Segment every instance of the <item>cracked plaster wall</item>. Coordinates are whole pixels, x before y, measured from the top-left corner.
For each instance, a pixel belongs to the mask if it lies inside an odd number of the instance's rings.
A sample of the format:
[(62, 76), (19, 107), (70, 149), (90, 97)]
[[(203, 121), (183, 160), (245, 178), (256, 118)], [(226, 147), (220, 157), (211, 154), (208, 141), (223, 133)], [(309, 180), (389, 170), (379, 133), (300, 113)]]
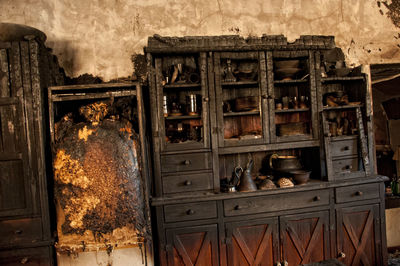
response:
[(155, 34), (170, 36), (238, 34), (243, 36), (269, 34), (283, 34), (293, 41), (300, 35), (334, 35), (338, 46), (344, 50), (348, 64), (400, 62), (399, 36), (400, 29), (396, 27), (396, 10), (399, 0), (387, 1), (367, 0), (203, 0), (92, 0), (88, 1), (76, 0), (0, 0), (0, 21), (30, 25), (45, 32), (48, 38), (46, 45), (51, 47), (69, 76), (74, 77), (87, 73), (99, 76), (106, 80), (129, 76), (135, 71), (130, 57), (134, 54), (143, 53), (143, 48), (146, 44), (148, 36)]

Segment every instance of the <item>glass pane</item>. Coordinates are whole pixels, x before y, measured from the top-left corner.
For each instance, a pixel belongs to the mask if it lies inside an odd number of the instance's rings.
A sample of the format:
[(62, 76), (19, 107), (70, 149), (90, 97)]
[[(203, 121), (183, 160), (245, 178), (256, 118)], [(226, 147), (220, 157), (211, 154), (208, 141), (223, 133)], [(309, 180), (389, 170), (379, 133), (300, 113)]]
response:
[(203, 120), (202, 99), (204, 95), (204, 91), (200, 83), (200, 75), (198, 57), (189, 55), (187, 56), (180, 56), (163, 58), (162, 66), (163, 82), (163, 112), (165, 124), (165, 139), (166, 143), (177, 143), (186, 144), (203, 142)]
[(276, 136), (280, 137), (303, 136), (311, 135), (312, 131), (311, 107), (311, 103), (309, 71), (308, 57), (306, 58), (296, 58), (292, 59), (280, 58), (274, 58), (274, 81), (275, 115)]
[(258, 66), (258, 60), (242, 59), (221, 59), (221, 70), (223, 109), (224, 139), (230, 141), (236, 141), (261, 139), (263, 135), (262, 131), (261, 110), (261, 101), (258, 77), (259, 73)]

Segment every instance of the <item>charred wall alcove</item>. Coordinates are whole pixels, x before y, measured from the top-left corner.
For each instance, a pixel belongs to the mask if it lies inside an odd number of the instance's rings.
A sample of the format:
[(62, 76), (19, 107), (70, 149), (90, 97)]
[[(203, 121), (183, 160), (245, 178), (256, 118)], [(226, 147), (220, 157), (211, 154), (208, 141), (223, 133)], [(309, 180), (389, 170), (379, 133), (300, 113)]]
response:
[(143, 139), (144, 131), (142, 112), (143, 112), (140, 83), (111, 83), (101, 84), (50, 87), (49, 94), (50, 127), (53, 159), (54, 188), (57, 216), (57, 226), (58, 240), (56, 246), (59, 252), (74, 252), (103, 249), (111, 250), (117, 247), (139, 246), (151, 239), (147, 204), (146, 175), (146, 160), (142, 160), (145, 144)]

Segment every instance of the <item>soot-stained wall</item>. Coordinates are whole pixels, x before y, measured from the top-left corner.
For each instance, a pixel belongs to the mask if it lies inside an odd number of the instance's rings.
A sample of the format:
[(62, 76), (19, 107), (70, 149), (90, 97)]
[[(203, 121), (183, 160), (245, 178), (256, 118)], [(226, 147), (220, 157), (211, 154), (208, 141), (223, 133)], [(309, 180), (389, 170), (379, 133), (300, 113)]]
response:
[(349, 64), (362, 64), (400, 62), (400, 0), (385, 1), (369, 0), (198, 0), (94, 0), (87, 1), (77, 0), (0, 0), (0, 21), (23, 24), (38, 28), (47, 34), (48, 39), (46, 45), (54, 49), (54, 53), (58, 56), (61, 65), (69, 76), (74, 77), (87, 73), (102, 77), (105, 81), (131, 75), (134, 70), (132, 55), (143, 53), (143, 48), (146, 44), (148, 36), (155, 34), (175, 36), (238, 34), (245, 37), (252, 35), (259, 36), (263, 34), (283, 34), (293, 41), (301, 35), (334, 35), (338, 46), (342, 48)]

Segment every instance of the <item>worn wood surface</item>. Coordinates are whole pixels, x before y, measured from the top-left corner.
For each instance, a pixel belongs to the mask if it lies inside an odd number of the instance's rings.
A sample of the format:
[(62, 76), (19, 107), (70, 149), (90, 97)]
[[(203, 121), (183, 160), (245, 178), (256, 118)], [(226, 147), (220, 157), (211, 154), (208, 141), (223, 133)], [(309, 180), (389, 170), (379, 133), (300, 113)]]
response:
[(279, 245), (278, 218), (270, 218), (268, 219), (259, 219), (248, 221), (235, 222), (226, 224), (226, 236), (228, 261), (227, 265), (275, 265), (276, 262), (280, 261)]
[[(27, 260), (34, 265), (53, 265), (51, 246), (54, 242), (51, 238), (49, 215), (49, 202), (47, 196), (47, 181), (45, 157), (46, 144), (44, 118), (44, 89), (54, 83), (53, 75), (59, 75), (59, 82), (62, 82), (58, 64), (54, 62), (51, 72), (47, 62), (49, 56), (53, 57), (41, 42), (32, 38), (26, 41), (11, 42), (6, 45), (1, 44), (0, 55), (0, 140), (0, 170), (2, 174), (0, 204), (1, 227), (3, 231), (0, 246), (0, 264), (7, 265)], [(2, 251), (5, 247), (8, 251)]]
[(337, 217), (336, 221), (337, 225), (337, 254), (343, 252), (346, 256), (343, 258), (338, 259), (347, 265), (386, 265), (387, 261), (382, 262), (381, 251), (379, 248), (379, 244), (381, 241), (380, 227), (378, 225), (379, 205), (368, 205), (366, 206), (361, 206), (338, 209), (336, 213)]
[(303, 214), (284, 216), (280, 218), (280, 231), (282, 255), (282, 259), (288, 263), (288, 265), (298, 265), (325, 260), (329, 258), (329, 214), (327, 210), (323, 212), (311, 212), (307, 214)]
[(219, 265), (218, 252), (218, 243), (217, 226), (215, 225), (198, 226), (174, 229), (169, 229), (166, 231), (167, 239), (167, 249), (168, 265), (208, 265), (212, 266)]

